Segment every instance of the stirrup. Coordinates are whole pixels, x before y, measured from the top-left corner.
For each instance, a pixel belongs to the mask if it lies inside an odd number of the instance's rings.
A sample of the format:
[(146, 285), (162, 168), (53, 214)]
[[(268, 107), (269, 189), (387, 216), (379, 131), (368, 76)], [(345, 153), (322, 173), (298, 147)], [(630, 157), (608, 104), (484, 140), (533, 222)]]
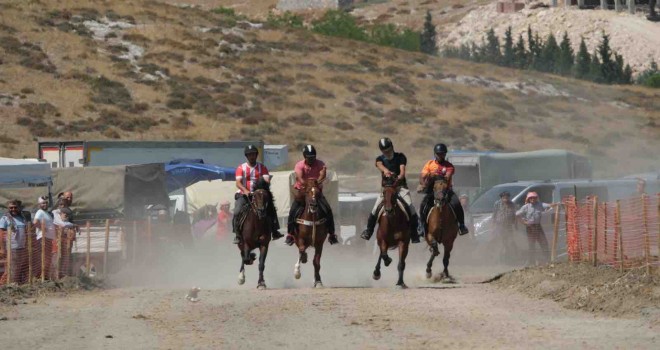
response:
[(373, 234), (373, 230), (371, 230), (365, 229), (360, 235), (361, 238), (368, 241), (371, 237)]
[(332, 245), (336, 244), (338, 243), (338, 239), (336, 234), (329, 234), (328, 238), (328, 242)]

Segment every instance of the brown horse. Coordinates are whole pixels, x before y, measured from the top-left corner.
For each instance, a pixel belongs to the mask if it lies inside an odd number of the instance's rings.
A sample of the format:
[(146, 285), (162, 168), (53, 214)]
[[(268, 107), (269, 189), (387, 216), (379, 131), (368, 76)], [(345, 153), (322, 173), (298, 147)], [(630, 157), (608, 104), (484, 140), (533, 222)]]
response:
[(294, 267), (294, 276), (297, 280), (301, 277), (300, 264), (307, 262), (307, 256), (306, 249), (313, 245), (315, 252), (313, 263), (315, 272), (315, 276), (314, 288), (323, 288), (320, 275), (320, 262), (324, 243), (326, 239), (328, 232), (326, 224), (326, 218), (322, 217), (319, 207), (319, 201), (322, 194), (316, 179), (308, 179), (304, 188), (305, 202), (305, 206), (301, 216), (296, 219), (298, 229), (295, 235), (295, 242), (299, 252), (299, 258)]
[(373, 279), (378, 280), (381, 276), (380, 269), (381, 259), (387, 268), (392, 260), (387, 253), (388, 249), (399, 247), (399, 259), (398, 270), (399, 276), (397, 284), (400, 288), (407, 288), (403, 280), (403, 276), (405, 268), (405, 260), (407, 256), (410, 242), (410, 229), (409, 220), (404, 209), (400, 205), (398, 198), (398, 194), (399, 190), (397, 181), (392, 179), (386, 179), (383, 185), (383, 204), (384, 212), (379, 218), (379, 225), (377, 235), (377, 242), (380, 249), (380, 254), (373, 275)]
[(433, 197), (433, 205), (427, 214), (428, 230), (425, 238), (431, 249), (431, 257), (427, 264), (426, 277), (431, 279), (432, 273), (432, 266), (434, 258), (439, 255), (438, 242), (444, 246), (444, 252), (443, 261), (444, 269), (442, 277), (451, 281), (453, 280), (449, 273), (448, 268), (450, 256), (453, 245), (458, 233), (458, 229), (455, 216), (449, 203), (450, 199), (447, 194), (448, 190), (448, 182), (446, 178), (442, 176), (438, 176), (431, 179), (432, 183)]
[(271, 201), (269, 191), (265, 189), (257, 189), (250, 196), (248, 202), (250, 206), (245, 218), (241, 229), (242, 239), (238, 246), (241, 254), (241, 265), (238, 282), (241, 286), (245, 281), (245, 265), (251, 265), (256, 259), (256, 254), (251, 251), (258, 248), (260, 252), (259, 259), (259, 272), (258, 289), (266, 289), (263, 273), (265, 268), (265, 262), (271, 238), (271, 231), (269, 225), (269, 220), (267, 214), (267, 207)]

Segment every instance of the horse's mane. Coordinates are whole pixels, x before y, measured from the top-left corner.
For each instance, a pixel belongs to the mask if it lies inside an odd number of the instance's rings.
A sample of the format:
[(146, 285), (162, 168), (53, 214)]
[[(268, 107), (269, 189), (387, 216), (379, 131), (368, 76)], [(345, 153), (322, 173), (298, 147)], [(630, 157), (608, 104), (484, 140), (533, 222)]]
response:
[(262, 178), (261, 178), (256, 182), (255, 186), (255, 190), (266, 190), (270, 196), (271, 200), (274, 202), (275, 200), (270, 189), (270, 183), (265, 180)]

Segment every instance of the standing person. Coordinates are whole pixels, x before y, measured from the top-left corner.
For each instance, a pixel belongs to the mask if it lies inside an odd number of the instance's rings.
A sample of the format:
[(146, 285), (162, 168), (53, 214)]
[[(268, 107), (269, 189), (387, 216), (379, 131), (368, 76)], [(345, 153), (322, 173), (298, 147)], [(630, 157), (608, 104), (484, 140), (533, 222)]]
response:
[[(52, 250), (53, 242), (56, 237), (54, 221), (50, 213), (47, 212), (49, 202), (47, 196), (42, 196), (38, 198), (38, 206), (39, 208), (35, 214), (33, 224), (36, 228), (36, 238), (33, 259), (33, 269), (37, 278), (40, 278), (42, 262), (41, 264), (42, 247), (45, 247), (44, 252), (45, 259), (44, 264), (44, 276), (48, 278), (50, 275), (50, 270), (52, 259)], [(41, 241), (45, 239), (45, 244)]]
[(538, 242), (541, 249), (542, 260), (546, 262), (549, 256), (548, 243), (543, 229), (541, 223), (542, 214), (552, 209), (551, 204), (543, 203), (539, 201), (538, 194), (535, 192), (529, 192), (526, 197), (526, 204), (521, 209), (516, 212), (516, 216), (521, 218), (526, 227), (526, 231), (528, 240), (528, 264), (533, 264), (536, 259), (535, 243)]
[[(447, 161), (446, 157), (448, 149), (445, 144), (439, 143), (434, 146), (434, 152), (435, 158), (427, 162), (424, 166), (420, 175), (419, 182), (418, 192), (420, 192), (429, 185), (429, 182), (433, 176), (441, 175), (446, 178), (449, 186), (447, 195), (449, 199), (449, 204), (455, 216), (459, 226), (459, 234), (462, 235), (469, 233), (468, 229), (465, 225), (465, 215), (461, 204), (452, 187), (452, 181), (455, 171), (453, 164)], [(420, 213), (424, 221), (423, 227), (425, 233), (427, 228), (425, 219), (432, 205), (433, 199), (433, 194), (428, 191), (421, 204)]]
[[(317, 153), (314, 145), (306, 145), (303, 149), (303, 155), (304, 159), (296, 163), (294, 170), (296, 177), (296, 182), (294, 186), (294, 194), (287, 222), (288, 233), (285, 243), (288, 245), (293, 245), (294, 241), (295, 222), (298, 211), (305, 206), (304, 200), (305, 196), (303, 192), (307, 179), (316, 179), (321, 192), (323, 187), (323, 182), (326, 178), (327, 174), (327, 169), (324, 162), (316, 158)], [(326, 216), (326, 223), (328, 231), (328, 242), (331, 244), (339, 243), (335, 231), (334, 220), (332, 210), (326, 198), (321, 194), (319, 200), (320, 207)]]
[[(244, 152), (247, 161), (237, 167), (235, 175), (236, 179), (236, 186), (238, 190), (235, 195), (234, 221), (232, 220), (233, 229), (235, 236), (233, 243), (238, 244), (242, 238), (236, 220), (249, 202), (248, 196), (255, 190), (259, 181), (264, 181), (270, 184), (270, 176), (267, 167), (263, 164), (257, 161), (259, 150), (255, 145), (251, 144), (245, 147)], [(268, 206), (267, 213), (271, 220), (271, 232), (273, 241), (284, 236), (279, 232), (280, 227), (272, 193), (270, 193), (270, 202)]]
[[(73, 243), (76, 239), (76, 235), (80, 229), (73, 222), (73, 213), (71, 209), (64, 206), (67, 204), (66, 200), (62, 200), (61, 207), (58, 211), (59, 216), (59, 220), (54, 222), (56, 229), (60, 230), (61, 233), (60, 238), (61, 252), (59, 255), (59, 276), (56, 271), (54, 278), (59, 278), (65, 276), (71, 275), (71, 254)], [(55, 248), (53, 253), (58, 253), (59, 248), (56, 242), (54, 243)]]
[[(27, 238), (27, 227), (25, 219), (21, 214), (21, 210), (18, 200), (11, 200), (7, 202), (8, 212), (3, 215), (0, 219), (0, 251), (1, 255), (6, 255), (7, 250), (11, 248), (11, 281), (8, 280), (8, 273), (7, 268), (0, 279), (0, 284), (9, 283), (25, 284), (28, 280), (28, 272), (29, 268), (28, 253), (26, 248)], [(6, 236), (11, 227), (11, 237)], [(7, 241), (9, 241), (9, 246), (7, 246)]]
[(646, 193), (646, 180), (645, 180), (642, 178), (637, 178), (636, 190), (637, 194), (641, 196), (642, 195)]
[[(384, 182), (386, 178), (396, 177), (399, 187), (399, 197), (404, 201), (410, 216), (410, 235), (412, 243), (420, 243), (417, 229), (419, 220), (414, 207), (412, 201), (406, 180), (406, 173), (407, 159), (405, 155), (394, 151), (393, 144), (389, 138), (383, 138), (379, 140), (379, 148), (382, 154), (376, 158), (375, 165), (383, 175), (381, 181)], [(377, 222), (377, 214), (384, 199), (381, 192), (369, 216), (367, 223), (367, 227), (361, 234), (362, 239), (369, 240), (373, 233)]]
[(500, 261), (505, 262), (511, 262), (516, 255), (517, 251), (514, 239), (514, 225), (517, 229), (516, 216), (516, 210), (514, 205), (510, 198), (511, 196), (507, 190), (499, 194), (500, 199), (495, 202), (492, 217), (494, 228), (495, 237), (501, 242), (502, 246)]
[(216, 237), (218, 241), (223, 241), (228, 234), (230, 226), (232, 221), (232, 215), (230, 211), (230, 201), (223, 201), (219, 206), (218, 215), (217, 213), (216, 231), (217, 229)]

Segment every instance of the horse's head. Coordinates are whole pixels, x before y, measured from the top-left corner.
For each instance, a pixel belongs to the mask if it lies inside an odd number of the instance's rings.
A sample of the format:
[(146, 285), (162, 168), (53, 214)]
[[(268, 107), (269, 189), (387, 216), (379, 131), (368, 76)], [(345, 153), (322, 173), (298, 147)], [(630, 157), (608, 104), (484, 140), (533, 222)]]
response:
[(388, 177), (383, 180), (383, 186), (382, 190), (383, 196), (383, 202), (384, 208), (386, 215), (391, 216), (394, 212), (396, 206), (398, 191), (398, 180), (393, 177)]
[(267, 210), (270, 200), (270, 195), (268, 191), (264, 189), (258, 189), (253, 192), (252, 197), (252, 205), (259, 219), (265, 218), (267, 214)]
[(316, 213), (318, 209), (318, 198), (320, 194), (320, 190), (317, 179), (313, 179), (309, 178), (311, 179), (307, 179), (305, 186), (305, 200), (307, 208), (310, 213)]
[(449, 186), (448, 180), (446, 177), (438, 175), (431, 178), (432, 189), (434, 198), (434, 200), (437, 204), (445, 199)]

